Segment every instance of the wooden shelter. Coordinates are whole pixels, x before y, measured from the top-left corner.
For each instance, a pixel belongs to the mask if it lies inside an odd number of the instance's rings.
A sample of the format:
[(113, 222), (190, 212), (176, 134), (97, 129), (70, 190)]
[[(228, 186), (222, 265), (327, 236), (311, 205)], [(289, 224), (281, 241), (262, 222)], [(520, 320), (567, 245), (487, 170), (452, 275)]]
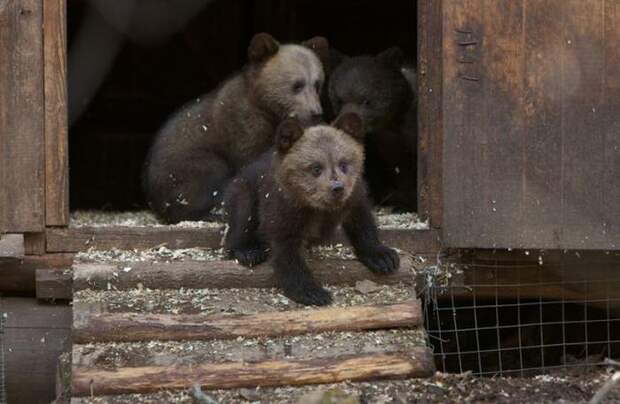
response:
[[(419, 99), (418, 182), (420, 215), (429, 222), (428, 230), (381, 229), (384, 241), (410, 254), (428, 258), (450, 249), (467, 249), (486, 254), (495, 249), (505, 251), (510, 259), (519, 250), (587, 251), (594, 254), (620, 250), (620, 59), (620, 2), (599, 0), (458, 0), (397, 2), (418, 14), (405, 16), (411, 23), (389, 27), (418, 34), (406, 43), (417, 54)], [(170, 248), (219, 248), (222, 227), (184, 228), (173, 226), (143, 227), (70, 227), (70, 177), (82, 178), (71, 192), (78, 196), (86, 174), (69, 169), (69, 160), (81, 168), (90, 157), (83, 152), (97, 143), (82, 146), (78, 138), (70, 148), (67, 79), (67, 11), (84, 7), (80, 0), (0, 0), (0, 292), (32, 295), (42, 299), (71, 299), (75, 289), (108, 289), (125, 266), (121, 262), (99, 268), (92, 277), (83, 278), (85, 267), (69, 273), (75, 253), (90, 249), (146, 249), (164, 245)], [(199, 281), (197, 269), (202, 268), (220, 284), (202, 286), (219, 288), (244, 287), (247, 275), (231, 262), (200, 264), (146, 265), (121, 275), (127, 287), (163, 279), (178, 287), (189, 287)], [(272, 28), (266, 21), (280, 20), (273, 30), (299, 37), (306, 35), (299, 14), (286, 2), (271, 0), (269, 9), (253, 4), (249, 12), (239, 0), (213, 10), (213, 18), (237, 18), (240, 24), (255, 20), (255, 27)], [(128, 322), (112, 314), (89, 318), (91, 308), (83, 312), (73, 342), (83, 343), (103, 329), (110, 333)], [(160, 329), (160, 323), (171, 324), (170, 333), (187, 337), (196, 319), (157, 318), (139, 323), (145, 328), (131, 329), (126, 335), (150, 335)], [(81, 395), (89, 394), (89, 379), (111, 380), (103, 393), (129, 393), (130, 389), (116, 389), (113, 374), (81, 372), (89, 357), (78, 355), (78, 376), (72, 383)], [(240, 57), (243, 35), (233, 23), (224, 28), (236, 48), (221, 58), (224, 66), (233, 66)], [(432, 366), (420, 370), (403, 358), (380, 357), (401, 375), (426, 375)], [(144, 362), (139, 372), (155, 374), (177, 388), (187, 368), (171, 375)], [(332, 282), (350, 284), (368, 277), (356, 270)], [(271, 286), (270, 279), (255, 271), (248, 282), (259, 288)], [(617, 254), (605, 260), (604, 272), (620, 265)], [(314, 13), (328, 15), (329, 8), (318, 1)], [(234, 367), (222, 370), (229, 379), (238, 377)], [(337, 16), (325, 17), (335, 21), (348, 11), (344, 5)], [(207, 364), (200, 374), (221, 371)], [(265, 363), (257, 367), (261, 372), (279, 364)], [(313, 8), (298, 0), (303, 13)], [(350, 39), (358, 32), (345, 27)], [(218, 383), (205, 376), (202, 384)], [(122, 68), (111, 75), (124, 75)], [(341, 366), (336, 362), (319, 366)], [(417, 327), (417, 319), (407, 324)]]

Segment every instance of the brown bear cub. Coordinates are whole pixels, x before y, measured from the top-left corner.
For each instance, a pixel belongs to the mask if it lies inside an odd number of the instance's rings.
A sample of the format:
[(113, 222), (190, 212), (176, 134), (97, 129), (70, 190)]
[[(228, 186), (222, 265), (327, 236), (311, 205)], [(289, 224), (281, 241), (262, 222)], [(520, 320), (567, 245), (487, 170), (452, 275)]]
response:
[(364, 128), (366, 152), (365, 177), (368, 182), (371, 196), (376, 204), (392, 206), (400, 210), (415, 211), (417, 207), (417, 108), (415, 86), (415, 71), (411, 68), (404, 66), (404, 55), (399, 48), (393, 47), (375, 56), (344, 57), (337, 67), (331, 72), (328, 85), (328, 94), (330, 105), (327, 110), (337, 116), (344, 113), (355, 112), (362, 118)]
[(148, 204), (165, 222), (174, 223), (184, 220), (203, 220), (209, 217), (211, 210), (220, 203), (225, 186), (241, 167), (254, 160), (273, 145), (273, 138), (277, 125), (286, 118), (294, 117), (305, 123), (315, 123), (320, 121), (322, 114), (320, 95), (324, 80), (324, 74), (321, 59), (328, 56), (328, 41), (321, 37), (315, 37), (301, 44), (280, 44), (268, 34), (261, 33), (254, 36), (248, 48), (249, 62), (243, 70), (223, 83), (221, 87), (186, 105), (171, 117), (158, 134), (147, 157), (143, 174), (143, 186)]
[(396, 251), (383, 245), (379, 240), (377, 227), (366, 192), (365, 182), (362, 177), (364, 156), (361, 120), (354, 114), (344, 114), (332, 126), (318, 125), (304, 129), (295, 119), (285, 120), (277, 130), (274, 150), (268, 151), (260, 159), (243, 169), (230, 184), (225, 195), (225, 207), (229, 227), (225, 239), (225, 249), (243, 265), (250, 266), (265, 261), (270, 254), (278, 285), (290, 299), (303, 304), (325, 305), (331, 303), (331, 296), (313, 277), (303, 257), (303, 247), (329, 239), (336, 228), (341, 224), (350, 241), (359, 260), (375, 273), (386, 274), (396, 271), (399, 266), (399, 257)]

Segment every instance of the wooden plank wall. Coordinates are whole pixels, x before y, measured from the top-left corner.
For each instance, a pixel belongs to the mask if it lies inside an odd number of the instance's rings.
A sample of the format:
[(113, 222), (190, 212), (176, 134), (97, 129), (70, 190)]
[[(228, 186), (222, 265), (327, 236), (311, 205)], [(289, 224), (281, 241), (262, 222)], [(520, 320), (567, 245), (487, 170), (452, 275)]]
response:
[(599, 0), (526, 0), (487, 2), (479, 0), (457, 0), (443, 3), (443, 31), (444, 215), (444, 242), (448, 247), (578, 249), (620, 249), (620, 135), (620, 47), (620, 2)]
[(42, 231), (45, 226), (44, 199), (44, 180), (43, 63), (43, 48), (41, 30), (43, 19), (43, 0), (13, 0), (0, 2), (0, 232), (31, 232)]
[(45, 150), (46, 154), (45, 179), (45, 190), (46, 224), (50, 226), (62, 226), (68, 224), (69, 216), (68, 167), (68, 128), (66, 66), (67, 49), (66, 42), (66, 0), (57, 0), (53, 1), (44, 1), (44, 29), (43, 33), (45, 70), (44, 74), (45, 86)]
[(7, 399), (8, 403), (48, 403), (55, 398), (55, 381), (57, 362), (59, 355), (70, 350), (71, 336), (72, 308), (68, 305), (39, 304), (34, 298), (16, 298), (0, 298), (0, 315), (5, 315), (4, 342), (4, 365)]

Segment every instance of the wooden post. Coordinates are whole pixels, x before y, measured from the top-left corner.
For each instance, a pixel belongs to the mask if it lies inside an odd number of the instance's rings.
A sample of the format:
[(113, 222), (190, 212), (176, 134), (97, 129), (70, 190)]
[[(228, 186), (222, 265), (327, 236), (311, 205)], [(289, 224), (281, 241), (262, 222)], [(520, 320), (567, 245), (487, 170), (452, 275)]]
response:
[(66, 0), (42, 0), (44, 11), (44, 29), (43, 34), (44, 52), (45, 130), (45, 185), (46, 225), (51, 226), (62, 226), (67, 225), (69, 220), (68, 165), (68, 127), (66, 67), (67, 48), (66, 43)]
[(0, 233), (11, 232), (17, 233), (42, 231), (45, 226), (44, 173), (45, 167), (44, 126), (43, 58), (42, 33), (44, 0), (14, 0), (0, 2)]

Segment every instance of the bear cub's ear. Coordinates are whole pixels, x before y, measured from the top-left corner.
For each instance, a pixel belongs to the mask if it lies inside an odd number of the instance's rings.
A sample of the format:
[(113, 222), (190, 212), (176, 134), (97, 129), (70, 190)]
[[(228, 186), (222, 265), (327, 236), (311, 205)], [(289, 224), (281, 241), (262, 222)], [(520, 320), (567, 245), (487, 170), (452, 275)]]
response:
[(361, 118), (357, 114), (352, 112), (348, 112), (339, 116), (334, 122), (332, 126), (346, 133), (351, 136), (356, 140), (362, 144), (364, 140), (363, 124)]
[(270, 34), (266, 33), (257, 33), (252, 39), (248, 48), (248, 57), (251, 63), (259, 63), (263, 62), (269, 58), (277, 53), (279, 49), (279, 43)]
[(328, 40), (324, 37), (316, 36), (312, 38), (305, 41), (300, 44), (310, 49), (315, 52), (315, 53), (324, 65), (328, 62), (330, 57), (329, 44)]
[(377, 59), (381, 62), (389, 66), (399, 68), (403, 65), (405, 61), (405, 57), (403, 51), (399, 47), (395, 46), (382, 52), (377, 55)]
[(283, 121), (278, 127), (276, 131), (275, 143), (277, 148), (278, 152), (282, 153), (286, 153), (301, 136), (303, 135), (304, 131), (300, 123), (297, 119), (289, 118)]

